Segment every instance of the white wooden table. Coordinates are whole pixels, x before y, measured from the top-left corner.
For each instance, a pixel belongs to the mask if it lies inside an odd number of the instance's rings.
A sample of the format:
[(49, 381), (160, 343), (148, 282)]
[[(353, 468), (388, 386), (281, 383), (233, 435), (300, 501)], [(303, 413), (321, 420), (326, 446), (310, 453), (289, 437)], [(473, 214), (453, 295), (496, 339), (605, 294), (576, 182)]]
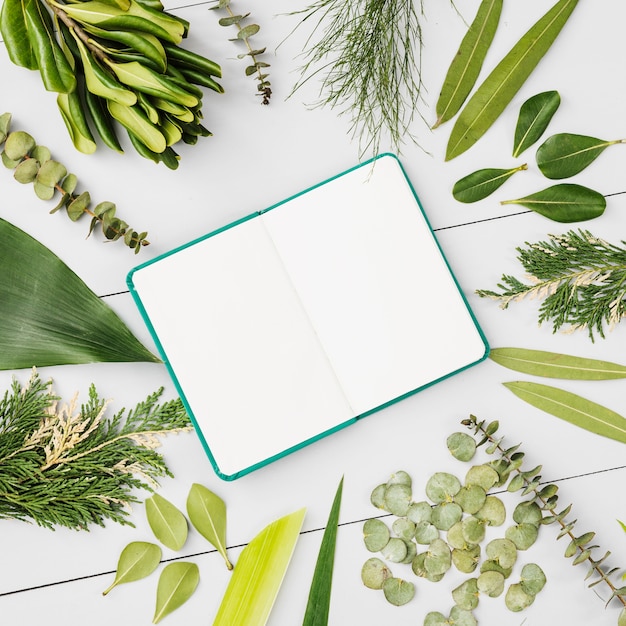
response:
[[(85, 225), (72, 223), (61, 214), (51, 215), (29, 186), (19, 186), (8, 170), (0, 172), (3, 199), (0, 216), (30, 233), (66, 261), (97, 294), (102, 295), (147, 346), (152, 342), (125, 284), (126, 273), (139, 261), (144, 261), (246, 214), (269, 206), (358, 163), (358, 146), (347, 133), (348, 121), (329, 109), (307, 109), (317, 94), (312, 86), (286, 99), (296, 79), (304, 31), (289, 38), (273, 53), (298, 20), (285, 14), (307, 5), (283, 0), (234, 4), (262, 25), (256, 39), (270, 51), (270, 75), (274, 92), (270, 106), (262, 107), (233, 45), (206, 2), (188, 5), (169, 0), (165, 7), (192, 23), (187, 46), (223, 64), (225, 94), (205, 96), (205, 122), (214, 135), (181, 150), (181, 167), (174, 172), (138, 157), (130, 148), (122, 157), (103, 147), (90, 157), (73, 149), (52, 95), (44, 91), (38, 74), (11, 65), (4, 48), (0, 49), (1, 108), (13, 113), (13, 128), (27, 130), (73, 172), (95, 200), (115, 201), (119, 215), (138, 230), (148, 230), (152, 244), (137, 257), (121, 244), (103, 244), (96, 234), (86, 241)], [(573, 503), (579, 531), (593, 530), (618, 567), (626, 567), (626, 535), (615, 520), (626, 518), (624, 445), (583, 431), (524, 404), (500, 384), (520, 377), (489, 360), (232, 483), (217, 478), (193, 432), (166, 440), (161, 450), (176, 478), (162, 481), (160, 493), (182, 508), (191, 483), (200, 482), (220, 495), (228, 506), (228, 541), (232, 558), (267, 523), (301, 507), (308, 507), (303, 532), (268, 624), (286, 626), (301, 623), (321, 535), (340, 476), (345, 477), (329, 624), (420, 624), (428, 610), (449, 611), (455, 578), (451, 573), (438, 585), (417, 579), (417, 597), (406, 607), (395, 608), (360, 582), (361, 565), (370, 555), (362, 545), (362, 520), (378, 514), (369, 503), (370, 490), (400, 468), (412, 474), (417, 495), (434, 471), (466, 472), (446, 451), (445, 440), (471, 412), (487, 420), (498, 419), (510, 444), (522, 442), (529, 467), (542, 463), (544, 479), (559, 482), (561, 503)], [(501, 312), (497, 304), (475, 296), (476, 288), (494, 288), (503, 273), (521, 275), (514, 248), (569, 229), (515, 206), (502, 207), (498, 200), (522, 196), (546, 185), (536, 167), (514, 177), (500, 193), (473, 205), (461, 205), (451, 198), (451, 187), (458, 178), (480, 167), (508, 167), (518, 107), (531, 95), (556, 88), (563, 103), (549, 130), (615, 139), (626, 136), (624, 70), (626, 5), (620, 0), (582, 1), (554, 46), (504, 114), (472, 150), (447, 164), (443, 157), (449, 126), (433, 132), (415, 122), (422, 146), (406, 145), (400, 157), (456, 276), (492, 347), (519, 346), (624, 362), (625, 327), (592, 344), (584, 334), (553, 334), (549, 325), (537, 327), (537, 302), (528, 301)], [(13, 520), (0, 521), (0, 623), (9, 625), (102, 626), (151, 624), (157, 577), (121, 586), (105, 598), (100, 593), (110, 584), (120, 551), (130, 541), (151, 539), (143, 508), (138, 504), (130, 517), (137, 528), (112, 524), (86, 532), (51, 531)], [(619, 611), (613, 603), (605, 610), (606, 588), (586, 589), (584, 566), (572, 567), (551, 525), (524, 557), (542, 565), (549, 582), (532, 607), (517, 615), (505, 610), (503, 598), (482, 601), (476, 613), (481, 625), (614, 625)], [(42, 378), (53, 377), (56, 391), (66, 399), (78, 390), (84, 399), (91, 381), (117, 407), (129, 407), (163, 384), (168, 398), (176, 394), (163, 365), (154, 364), (100, 364), (41, 368)], [(445, 1), (425, 3), (424, 81), (429, 89), (424, 114), (434, 121), (434, 103), (447, 66), (465, 30), (464, 22)], [(202, 583), (190, 601), (166, 619), (168, 624), (211, 624), (229, 577), (220, 556), (194, 532), (182, 553), (199, 564)], [(530, 25), (553, 4), (551, 0), (528, 0), (522, 3), (507, 2), (485, 67), (492, 67)], [(579, 176), (577, 181), (610, 195), (625, 190), (623, 148), (615, 147)], [(604, 216), (581, 226), (617, 244), (624, 235), (626, 195), (611, 196)], [(624, 413), (624, 382), (556, 384)], [(0, 372), (2, 390), (16, 377), (25, 384), (29, 371)], [(480, 2), (458, 3), (460, 13), (470, 21)]]

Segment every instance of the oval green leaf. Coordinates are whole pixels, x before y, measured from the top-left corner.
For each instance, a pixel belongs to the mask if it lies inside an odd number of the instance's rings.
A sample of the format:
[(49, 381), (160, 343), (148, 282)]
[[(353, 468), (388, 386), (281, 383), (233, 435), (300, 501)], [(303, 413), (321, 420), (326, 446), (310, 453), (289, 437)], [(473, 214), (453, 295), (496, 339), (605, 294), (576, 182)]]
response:
[(152, 573), (158, 566), (162, 555), (161, 549), (158, 545), (147, 542), (131, 542), (122, 551), (119, 558), (114, 582), (102, 593), (106, 596), (113, 588), (119, 584), (136, 581), (145, 577)]
[(489, 196), (499, 188), (514, 174), (519, 171), (527, 169), (527, 164), (522, 165), (511, 169), (489, 168), (481, 169), (470, 174), (460, 179), (454, 184), (452, 192), (453, 196), (457, 201), (465, 203), (472, 203), (483, 199)]
[(550, 414), (589, 431), (621, 442), (626, 444), (626, 419), (612, 410), (570, 392), (549, 386), (525, 381), (517, 381), (503, 384), (516, 395), (533, 406)]
[(586, 187), (580, 185), (563, 183), (548, 188), (520, 199), (504, 201), (500, 204), (518, 204), (526, 207), (548, 218), (558, 222), (566, 223), (589, 220), (601, 216), (606, 208), (606, 200), (602, 194)]
[(25, 19), (22, 0), (4, 0), (0, 13), (0, 31), (10, 59), (14, 64), (32, 70), (37, 69), (37, 60), (34, 54), (28, 35)]
[(534, 595), (530, 595), (525, 591), (520, 583), (515, 583), (510, 586), (505, 596), (505, 603), (508, 609), (514, 612), (522, 611), (533, 603), (535, 597)]
[(454, 475), (444, 472), (436, 472), (428, 481), (425, 488), (426, 494), (431, 501), (437, 504), (442, 502), (451, 500), (461, 488), (460, 481)]
[(384, 581), (392, 575), (390, 570), (380, 558), (372, 557), (365, 562), (361, 571), (361, 578), (365, 586), (371, 589), (382, 589)]
[(516, 371), (537, 376), (573, 380), (605, 380), (626, 378), (626, 366), (606, 361), (551, 352), (520, 348), (495, 348), (490, 351), (490, 359), (503, 366)]
[(475, 18), (463, 39), (446, 75), (436, 107), (437, 120), (433, 129), (452, 118), (460, 109), (474, 85), (482, 68), (485, 57), (495, 35), (502, 10), (503, 0), (482, 0)]
[(401, 606), (407, 604), (415, 596), (415, 586), (413, 583), (397, 578), (392, 577), (385, 580), (382, 587), (384, 595), (388, 602), (389, 602), (395, 606)]
[(505, 109), (549, 49), (564, 26), (579, 0), (560, 0), (526, 32), (479, 87), (460, 113), (451, 132), (446, 151), (446, 161), (450, 160), (466, 151), (480, 139)]
[(618, 140), (608, 141), (593, 137), (568, 133), (561, 133), (550, 136), (538, 149), (536, 155), (536, 162), (542, 174), (551, 179), (564, 179), (579, 173), (591, 164), (609, 146), (626, 142), (626, 140)]
[(183, 605), (193, 594), (199, 582), (199, 569), (197, 564), (189, 562), (174, 562), (167, 565), (161, 573), (158, 584), (157, 591), (156, 606), (153, 621), (154, 624), (158, 623), (161, 619)]
[(385, 523), (378, 519), (368, 519), (363, 526), (363, 535), (364, 543), (367, 549), (372, 552), (377, 552), (383, 549), (389, 541), (390, 537), (390, 532)]
[(477, 578), (470, 578), (461, 584), (452, 591), (452, 596), (456, 605), (465, 610), (472, 610), (478, 606), (478, 593)]
[(537, 564), (529, 563), (522, 567), (520, 584), (523, 590), (529, 595), (535, 595), (542, 590), (546, 583), (546, 577), (542, 569)]
[(189, 518), (196, 530), (215, 547), (222, 556), (229, 570), (234, 568), (226, 553), (226, 507), (224, 501), (207, 488), (195, 482), (189, 492), (186, 505)]
[(179, 509), (159, 494), (155, 494), (145, 500), (146, 514), (148, 522), (155, 536), (162, 544), (171, 549), (176, 551), (181, 549), (186, 541), (188, 533), (188, 526), (186, 518)]
[(547, 91), (538, 94), (525, 101), (520, 108), (520, 111), (515, 131), (514, 138), (513, 157), (517, 158), (518, 156), (537, 141), (545, 131), (555, 113), (560, 105), (560, 94), (556, 91)]

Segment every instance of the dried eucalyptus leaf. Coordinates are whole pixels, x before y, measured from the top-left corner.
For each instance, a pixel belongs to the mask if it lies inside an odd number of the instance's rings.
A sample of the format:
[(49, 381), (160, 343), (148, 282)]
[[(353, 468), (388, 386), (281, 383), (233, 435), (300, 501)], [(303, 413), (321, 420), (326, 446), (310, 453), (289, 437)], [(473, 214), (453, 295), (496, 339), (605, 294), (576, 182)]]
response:
[(403, 539), (410, 540), (415, 537), (416, 524), (410, 520), (406, 518), (402, 517), (395, 520), (392, 525), (392, 531), (399, 537)]
[(542, 590), (546, 583), (546, 577), (542, 569), (537, 564), (529, 563), (522, 567), (520, 584), (525, 593), (529, 595), (535, 595)]
[(487, 496), (484, 504), (481, 508), (475, 515), (478, 519), (485, 521), (489, 526), (499, 526), (503, 524), (506, 518), (506, 510), (502, 501), (495, 496)]
[(439, 532), (438, 528), (428, 521), (421, 521), (416, 524), (415, 539), (420, 545), (428, 545), (435, 539), (439, 538)]
[(518, 612), (523, 610), (532, 604), (534, 601), (535, 596), (525, 592), (520, 583), (516, 583), (511, 585), (510, 585), (505, 596), (505, 603), (508, 609), (514, 612)]
[(37, 181), (43, 185), (53, 187), (59, 183), (67, 174), (66, 168), (59, 162), (53, 160), (49, 160), (41, 165), (37, 178)]
[(547, 91), (535, 95), (524, 102), (521, 107), (515, 131), (514, 138), (513, 157), (517, 158), (518, 156), (537, 141), (545, 131), (555, 113), (560, 105), (560, 94), (556, 91)]
[(71, 173), (66, 176), (61, 185), (64, 191), (68, 194), (73, 194), (77, 187), (78, 183), (78, 177), (74, 174)]
[(477, 579), (477, 585), (479, 592), (491, 597), (498, 597), (504, 591), (505, 577), (500, 572), (494, 571), (487, 571), (480, 574)]
[(468, 485), (474, 485), (473, 484), (481, 486), (487, 493), (493, 486), (497, 484), (500, 479), (498, 472), (494, 468), (486, 464), (482, 465), (472, 466), (468, 471), (465, 477), (465, 484)]
[(55, 188), (41, 183), (39, 181), (35, 180), (33, 184), (33, 189), (35, 193), (38, 198), (45, 201), (50, 200), (54, 197), (55, 192)]
[(461, 488), (461, 490), (455, 495), (454, 500), (462, 508), (463, 512), (470, 514), (475, 514), (483, 507), (486, 501), (487, 495), (484, 489), (480, 485), (470, 484)]
[(29, 134), (23, 131), (12, 131), (7, 137), (5, 143), (4, 151), (8, 158), (14, 161), (19, 161), (29, 154), (36, 144), (35, 139)]
[(386, 524), (380, 520), (376, 519), (368, 519), (363, 526), (363, 535), (364, 543), (367, 549), (372, 552), (379, 552), (386, 546), (390, 539), (390, 531)]
[(391, 537), (380, 551), (383, 557), (389, 561), (396, 563), (402, 562), (407, 557), (407, 545), (402, 539), (395, 537)]
[(452, 456), (458, 460), (465, 462), (469, 462), (474, 456), (476, 449), (476, 442), (474, 438), (466, 433), (460, 432), (451, 434), (447, 439), (447, 446)]
[(145, 577), (152, 573), (159, 565), (162, 553), (161, 549), (158, 545), (147, 542), (131, 542), (122, 551), (119, 558), (114, 582), (102, 593), (106, 596), (113, 588), (119, 584), (136, 581)]
[(14, 173), (14, 177), (17, 182), (24, 184), (29, 184), (34, 182), (37, 177), (37, 174), (39, 170), (39, 162), (33, 159), (26, 159), (19, 163), (15, 169)]
[(401, 606), (406, 604), (413, 599), (415, 592), (415, 585), (412, 583), (398, 578), (392, 577), (386, 579), (383, 583), (382, 589), (387, 601), (396, 606)]
[(407, 514), (409, 506), (412, 500), (412, 496), (411, 487), (403, 483), (393, 483), (391, 484), (387, 484), (384, 497), (385, 507), (388, 511), (398, 516), (404, 516)]
[(461, 483), (454, 475), (443, 472), (437, 472), (429, 479), (426, 485), (426, 494), (431, 501), (437, 504), (446, 501), (450, 501), (458, 493), (461, 488)]
[(517, 549), (514, 543), (510, 539), (504, 538), (497, 538), (488, 543), (485, 549), (486, 554), (489, 559), (494, 560), (502, 567), (506, 569), (507, 568), (513, 567), (517, 559)]
[(465, 550), (470, 544), (466, 540), (463, 534), (463, 524), (462, 520), (456, 523), (447, 531), (446, 538), (449, 546), (454, 549)]
[(455, 502), (443, 502), (436, 505), (433, 509), (432, 523), (438, 530), (447, 531), (455, 524), (461, 520), (463, 516), (463, 510), (459, 504)]
[(258, 33), (260, 29), (259, 25), (255, 24), (249, 24), (238, 31), (237, 38), (240, 39), (246, 39)]
[(538, 536), (538, 525), (526, 523), (522, 523), (506, 528), (505, 537), (514, 543), (518, 550), (526, 550), (534, 544)]
[(469, 544), (477, 544), (481, 542), (485, 535), (485, 528), (488, 523), (484, 520), (479, 519), (473, 516), (469, 516), (462, 520), (462, 532), (465, 539)]
[(380, 558), (372, 557), (365, 562), (361, 571), (361, 579), (365, 586), (371, 589), (382, 589), (384, 581), (392, 576), (391, 572), (384, 562)]
[(424, 521), (429, 522), (432, 520), (432, 506), (429, 502), (421, 501), (419, 502), (412, 502), (410, 505), (406, 515), (407, 518), (417, 524)]
[(487, 559), (481, 564), (480, 571), (482, 573), (495, 571), (503, 575), (505, 579), (511, 575), (513, 567), (503, 568), (496, 560), (492, 559)]
[(443, 574), (450, 569), (452, 561), (451, 560), (451, 551), (447, 543), (441, 539), (435, 539), (429, 546), (424, 559), (424, 567), (429, 574), (436, 576), (442, 575)]
[(454, 606), (450, 612), (450, 619), (449, 623), (458, 626), (477, 626), (478, 622), (471, 612), (462, 608), (458, 606)]
[(85, 191), (71, 201), (67, 206), (67, 212), (68, 216), (72, 221), (76, 221), (81, 218), (89, 206), (91, 200), (89, 192)]
[(412, 486), (412, 480), (410, 475), (406, 471), (400, 470), (393, 473), (390, 477), (386, 484), (388, 486), (396, 484), (407, 485), (410, 489)]
[(400, 562), (403, 564), (410, 564), (413, 560), (417, 554), (417, 544), (410, 540), (403, 539), (406, 545), (407, 549), (406, 557)]
[(478, 589), (477, 578), (470, 578), (457, 587), (452, 592), (452, 596), (456, 605), (465, 610), (472, 610), (477, 607), (479, 598), (479, 593)]
[(446, 617), (442, 613), (435, 611), (433, 611), (428, 613), (425, 617), (424, 622), (424, 626), (446, 626), (450, 623)]
[(51, 153), (49, 149), (44, 146), (38, 145), (33, 148), (30, 154), (31, 158), (35, 159), (41, 164), (45, 163), (51, 159)]
[(186, 518), (179, 509), (166, 499), (158, 494), (154, 494), (145, 501), (146, 513), (148, 522), (155, 536), (162, 544), (171, 549), (177, 551), (183, 547), (186, 541), (188, 533), (188, 526)]
[(537, 525), (541, 523), (543, 516), (541, 509), (537, 503), (533, 501), (528, 501), (517, 504), (513, 513), (513, 519), (516, 523), (520, 524), (524, 523)]
[(476, 568), (480, 559), (481, 550), (479, 545), (473, 545), (463, 549), (452, 549), (452, 562), (457, 569), (459, 571), (463, 573), (472, 573)]
[(174, 562), (168, 564), (161, 573), (158, 584), (157, 591), (156, 605), (153, 622), (155, 624), (181, 606), (192, 596), (199, 582), (199, 569), (196, 563), (188, 562)]
[(384, 497), (386, 486), (385, 484), (381, 484), (373, 489), (370, 497), (370, 501), (372, 505), (379, 509), (386, 510), (385, 508)]

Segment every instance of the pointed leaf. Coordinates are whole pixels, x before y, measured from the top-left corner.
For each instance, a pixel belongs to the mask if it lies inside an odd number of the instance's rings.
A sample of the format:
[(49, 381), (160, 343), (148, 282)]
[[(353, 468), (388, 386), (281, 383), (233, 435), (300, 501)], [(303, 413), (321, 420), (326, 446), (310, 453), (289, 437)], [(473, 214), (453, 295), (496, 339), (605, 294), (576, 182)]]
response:
[(240, 556), (215, 619), (212, 626), (265, 626), (288, 566), (304, 520), (305, 509), (300, 509), (271, 523), (264, 529), (245, 547)]
[(505, 109), (549, 49), (578, 3), (578, 0), (560, 0), (531, 27), (514, 46), (479, 87), (461, 112), (453, 128), (446, 150), (446, 160), (450, 160), (466, 151), (480, 139)]
[(536, 156), (537, 165), (544, 176), (551, 179), (561, 179), (573, 176), (586, 168), (609, 146), (619, 143), (624, 143), (624, 140), (607, 141), (593, 137), (567, 133), (560, 133), (550, 137), (538, 148)]
[(487, 197), (499, 188), (514, 174), (519, 171), (527, 169), (527, 164), (510, 169), (487, 168), (476, 171), (468, 175), (457, 181), (453, 187), (452, 194), (457, 201), (465, 203), (472, 203), (483, 199)]
[(520, 199), (504, 201), (500, 204), (520, 204), (552, 220), (565, 223), (589, 220), (602, 215), (606, 207), (606, 200), (602, 194), (586, 187), (580, 185), (563, 183), (548, 188)]
[(101, 299), (66, 265), (46, 247), (10, 223), (0, 219), (0, 317), (0, 369), (18, 369), (53, 365), (104, 362), (160, 361), (143, 346), (111, 308)]
[(462, 41), (458, 50), (447, 72), (436, 107), (437, 119), (434, 128), (452, 118), (460, 109), (475, 84), (483, 64), (485, 57), (494, 37), (502, 10), (503, 0), (482, 0), (475, 18)]
[(187, 510), (189, 518), (196, 530), (215, 547), (224, 559), (228, 569), (234, 569), (226, 554), (226, 506), (222, 499), (202, 485), (195, 483), (191, 488), (187, 500)]
[(514, 140), (513, 157), (517, 157), (537, 141), (545, 131), (549, 123), (560, 105), (560, 94), (556, 91), (547, 91), (536, 95), (530, 98), (521, 105), (519, 115), (515, 131)]
[(551, 414), (570, 423), (600, 435), (626, 443), (626, 419), (613, 411), (570, 392), (549, 386), (526, 381), (518, 381), (503, 384), (516, 395), (533, 406)]
[(161, 619), (169, 614), (184, 604), (193, 594), (199, 582), (199, 569), (197, 564), (189, 562), (174, 562), (167, 565), (163, 570), (160, 576), (157, 589), (157, 595), (155, 613), (153, 619), (154, 624), (158, 623)]
[(495, 348), (490, 351), (490, 359), (503, 366), (516, 371), (537, 376), (574, 380), (604, 380), (626, 378), (626, 366), (600, 360), (573, 356), (551, 352), (519, 348)]
[(164, 545), (173, 550), (180, 550), (186, 542), (188, 531), (187, 521), (181, 511), (166, 499), (158, 494), (155, 494), (145, 501), (146, 513), (148, 522), (156, 538)]
[(330, 608), (331, 589), (333, 573), (338, 522), (342, 494), (343, 482), (342, 478), (337, 489), (323, 536), (308, 599), (304, 620), (302, 626), (327, 626)]
[(10, 59), (16, 65), (32, 70), (38, 69), (37, 60), (29, 40), (25, 19), (22, 0), (4, 0), (0, 13), (0, 31)]
[(137, 581), (151, 574), (158, 567), (162, 553), (160, 547), (155, 544), (147, 542), (131, 542), (122, 551), (119, 558), (114, 582), (102, 593), (106, 596), (113, 588), (119, 584)]

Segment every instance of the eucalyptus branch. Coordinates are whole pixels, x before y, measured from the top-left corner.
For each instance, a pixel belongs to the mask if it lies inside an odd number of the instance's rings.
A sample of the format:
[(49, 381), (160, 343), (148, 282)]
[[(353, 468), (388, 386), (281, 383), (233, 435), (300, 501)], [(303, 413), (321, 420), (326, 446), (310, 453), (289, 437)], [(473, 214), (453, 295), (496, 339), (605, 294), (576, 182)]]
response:
[(488, 454), (499, 454), (499, 459), (491, 462), (492, 467), (499, 473), (501, 486), (508, 482), (507, 490), (511, 492), (521, 491), (521, 496), (532, 495), (530, 502), (536, 502), (540, 508), (549, 513), (542, 517), (541, 523), (545, 525), (555, 523), (561, 527), (557, 539), (567, 537), (570, 541), (565, 551), (565, 557), (573, 559), (572, 563), (576, 565), (587, 562), (589, 566), (586, 579), (596, 575), (598, 579), (589, 584), (589, 588), (603, 582), (609, 589), (611, 594), (608, 603), (615, 598), (624, 606), (618, 618), (618, 626), (622, 626), (626, 617), (626, 587), (619, 587), (609, 578), (619, 570), (615, 568), (605, 571), (603, 564), (610, 555), (608, 551), (599, 559), (592, 558), (593, 551), (600, 546), (590, 544), (596, 534), (592, 531), (577, 536), (573, 533), (576, 521), (569, 521), (568, 516), (572, 508), (571, 504), (559, 512), (555, 513), (558, 502), (558, 487), (554, 484), (545, 484), (541, 482), (541, 465), (529, 471), (522, 471), (524, 454), (519, 451), (519, 445), (507, 448), (502, 445), (504, 438), (495, 439), (494, 435), (500, 424), (496, 421), (487, 424), (472, 415), (461, 423), (472, 430), (480, 439), (477, 445), (489, 444), (486, 450)]

